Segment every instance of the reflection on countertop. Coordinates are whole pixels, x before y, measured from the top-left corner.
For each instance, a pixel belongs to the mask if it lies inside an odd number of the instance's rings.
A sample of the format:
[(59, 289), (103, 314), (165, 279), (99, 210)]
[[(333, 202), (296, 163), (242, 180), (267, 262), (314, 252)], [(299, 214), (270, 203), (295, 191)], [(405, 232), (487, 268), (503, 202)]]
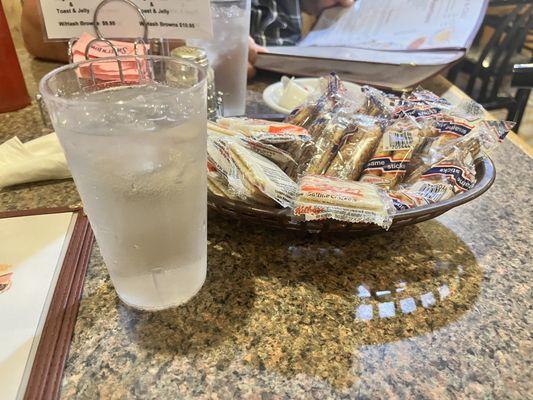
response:
[[(232, 221), (213, 214), (209, 218), (208, 278), (201, 292), (182, 308), (155, 313), (139, 313), (121, 304), (114, 291), (97, 246), (93, 250), (77, 322), (62, 385), (62, 398), (101, 399), (246, 398), (250, 399), (311, 398), (413, 398), (420, 399), (473, 398), (528, 398), (532, 394), (530, 363), (531, 255), (531, 197), (533, 182), (522, 174), (533, 169), (533, 160), (510, 143), (503, 144), (494, 157), (498, 175), (494, 187), (482, 197), (430, 221), (392, 232), (358, 237), (321, 237), (276, 231)], [(0, 210), (73, 205), (80, 202), (72, 180), (16, 186), (0, 192)], [(16, 134), (24, 141), (42, 134), (43, 128), (35, 104), (19, 112), (0, 115), (0, 142)], [(249, 112), (267, 112), (258, 92), (274, 78), (262, 74), (249, 88)], [(50, 68), (51, 64), (29, 60), (22, 68), (36, 79)], [(432, 89), (432, 80), (423, 86)]]

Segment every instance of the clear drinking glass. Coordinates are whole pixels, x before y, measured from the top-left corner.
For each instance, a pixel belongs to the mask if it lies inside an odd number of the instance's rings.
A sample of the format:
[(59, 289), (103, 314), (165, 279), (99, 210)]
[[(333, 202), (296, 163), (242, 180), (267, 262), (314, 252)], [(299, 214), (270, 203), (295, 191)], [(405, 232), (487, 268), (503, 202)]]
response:
[[(205, 69), (189, 62), (168, 57), (140, 56), (95, 60), (64, 66), (46, 75), (39, 85), (57, 134), (64, 149), (72, 174), (117, 293), (124, 303), (142, 310), (158, 310), (176, 306), (187, 301), (200, 290), (206, 275), (207, 242), (206, 223), (207, 206), (206, 155), (206, 90)], [(123, 73), (118, 75), (119, 60)]]
[(248, 53), (250, 21), (251, 0), (211, 0), (211, 6), (213, 23), (214, 39), (209, 41), (197, 39), (186, 41), (189, 45), (203, 47), (207, 52), (210, 63), (215, 72), (215, 83), (217, 91), (222, 92), (223, 98), (224, 116), (245, 114)]

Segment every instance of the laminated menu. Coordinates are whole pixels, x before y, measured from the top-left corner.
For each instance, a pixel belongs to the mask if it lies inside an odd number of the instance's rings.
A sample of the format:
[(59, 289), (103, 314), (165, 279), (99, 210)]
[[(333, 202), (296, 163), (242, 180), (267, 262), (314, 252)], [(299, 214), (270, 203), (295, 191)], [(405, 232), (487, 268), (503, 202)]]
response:
[(450, 63), (463, 57), (480, 27), (489, 0), (357, 0), (352, 7), (333, 7), (325, 10), (309, 34), (294, 46), (272, 46), (267, 48), (268, 52), (258, 54), (256, 67), (287, 74), (302, 74), (310, 76), (319, 76), (332, 70), (342, 71), (343, 78), (394, 89), (410, 88), (436, 74)]
[(0, 396), (1, 400), (36, 399), (54, 399), (59, 397), (62, 376), (75, 323), (94, 237), (86, 216), (79, 210), (64, 208), (0, 212)]
[(158, 38), (173, 39), (211, 38), (213, 34), (211, 11), (209, 1), (205, 0), (155, 0), (148, 2), (141, 0), (115, 1), (108, 5), (101, 7), (108, 2), (100, 0), (80, 0), (60, 1), (40, 0), (40, 12), (42, 16), (48, 39), (68, 39), (81, 36), (88, 28), (93, 34), (95, 12), (103, 36), (114, 38), (135, 38), (143, 36), (142, 19), (147, 23), (146, 39)]

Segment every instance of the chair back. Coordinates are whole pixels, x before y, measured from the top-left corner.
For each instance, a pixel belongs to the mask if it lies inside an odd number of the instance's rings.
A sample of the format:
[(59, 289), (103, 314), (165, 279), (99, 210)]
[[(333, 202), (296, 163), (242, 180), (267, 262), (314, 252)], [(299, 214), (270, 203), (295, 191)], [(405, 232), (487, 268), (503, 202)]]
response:
[(482, 50), (475, 64), (471, 74), (465, 91), (472, 96), (476, 83), (480, 80), (480, 89), (476, 96), (477, 100), (482, 103), (488, 103), (496, 99), (504, 77), (511, 73), (513, 58), (523, 48), (527, 33), (531, 26), (533, 19), (533, 7), (529, 4), (522, 4), (516, 6), (506, 15), (501, 19), (493, 34)]

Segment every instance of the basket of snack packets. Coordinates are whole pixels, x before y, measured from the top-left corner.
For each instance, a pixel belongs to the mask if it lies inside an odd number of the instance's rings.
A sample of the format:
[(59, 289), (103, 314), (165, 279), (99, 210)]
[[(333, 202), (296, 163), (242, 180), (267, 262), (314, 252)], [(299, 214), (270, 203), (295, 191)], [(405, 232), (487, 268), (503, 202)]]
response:
[(494, 181), (495, 171), (488, 154), (501, 142), (512, 128), (512, 122), (485, 120), (483, 108), (471, 100), (455, 106), (429, 91), (419, 88), (398, 97), (368, 86), (362, 86), (359, 94), (346, 90), (336, 73), (322, 79), (321, 88), (282, 122), (243, 118), (222, 118), (208, 124), (208, 180), (210, 208), (223, 214), (263, 225), (314, 232), (329, 231), (355, 232), (389, 229), (420, 222), (435, 217), (484, 193)]

